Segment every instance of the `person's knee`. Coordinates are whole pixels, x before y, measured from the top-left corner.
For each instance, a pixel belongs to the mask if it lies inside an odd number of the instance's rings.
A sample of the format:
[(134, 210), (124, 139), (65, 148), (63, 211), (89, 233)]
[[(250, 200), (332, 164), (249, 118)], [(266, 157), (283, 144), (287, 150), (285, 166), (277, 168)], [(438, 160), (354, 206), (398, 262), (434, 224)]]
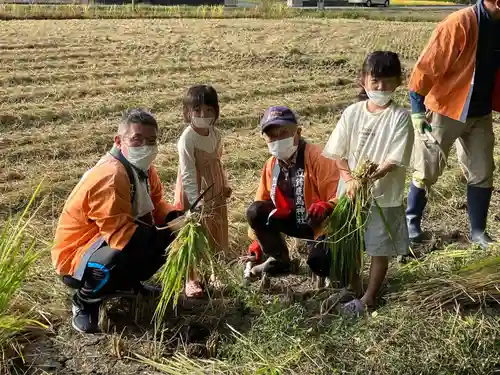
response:
[(112, 248), (108, 246), (103, 246), (94, 253), (90, 258), (88, 263), (93, 263), (100, 264), (104, 266), (109, 267), (120, 262), (120, 260), (123, 256), (123, 252), (120, 250)]
[(254, 201), (248, 208), (246, 212), (246, 216), (250, 227), (255, 228), (261, 225), (266, 223), (269, 215), (274, 208), (274, 204), (272, 202), (264, 201)]
[(467, 181), (467, 185), (483, 188), (491, 188), (493, 185), (493, 177), (494, 167), (488, 168), (484, 168), (485, 166), (484, 164), (482, 169), (477, 168), (470, 170), (465, 174)]
[(472, 178), (468, 179), (467, 184), (470, 186), (481, 188), (492, 188), (493, 186), (493, 176), (489, 177), (477, 178)]

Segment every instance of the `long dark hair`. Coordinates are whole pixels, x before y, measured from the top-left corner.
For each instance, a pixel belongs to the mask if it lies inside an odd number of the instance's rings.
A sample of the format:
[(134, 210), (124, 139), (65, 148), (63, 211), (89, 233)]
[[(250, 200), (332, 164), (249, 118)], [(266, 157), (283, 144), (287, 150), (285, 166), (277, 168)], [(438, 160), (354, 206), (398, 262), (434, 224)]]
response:
[(361, 91), (358, 95), (359, 100), (367, 100), (368, 98), (364, 87), (366, 75), (370, 75), (376, 79), (383, 78), (390, 78), (395, 77), (399, 78), (400, 82), (402, 81), (403, 70), (399, 58), (398, 54), (390, 51), (376, 51), (369, 54), (364, 61), (359, 77), (358, 83), (361, 87)]
[(189, 113), (194, 109), (201, 107), (202, 105), (206, 105), (214, 108), (216, 115), (216, 119), (218, 119), (220, 110), (219, 109), (218, 95), (216, 91), (212, 86), (206, 85), (197, 85), (189, 88), (183, 99), (183, 116), (186, 123), (190, 123)]

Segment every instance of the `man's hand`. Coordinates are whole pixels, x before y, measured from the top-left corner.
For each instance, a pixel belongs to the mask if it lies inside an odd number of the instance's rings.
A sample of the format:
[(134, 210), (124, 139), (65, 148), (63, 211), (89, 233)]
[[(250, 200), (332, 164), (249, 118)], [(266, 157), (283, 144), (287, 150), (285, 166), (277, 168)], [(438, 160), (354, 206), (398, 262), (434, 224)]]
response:
[(260, 262), (262, 258), (263, 252), (259, 243), (257, 240), (254, 240), (248, 249), (248, 255), (251, 256), (255, 256), (255, 258), (256, 262)]
[(357, 180), (353, 178), (347, 182), (346, 195), (352, 200), (354, 200), (356, 197), (358, 191), (361, 187), (361, 183)]
[(413, 126), (416, 132), (420, 134), (425, 134), (425, 130), (430, 132), (432, 131), (432, 127), (427, 120), (425, 113), (413, 113), (411, 117)]
[(226, 187), (223, 188), (223, 194), (225, 198), (230, 198), (232, 194), (232, 190), (231, 188), (226, 186)]
[(309, 207), (308, 214), (308, 220), (311, 227), (315, 228), (322, 224), (325, 219), (330, 216), (334, 208), (333, 203), (323, 201), (319, 201), (314, 203)]

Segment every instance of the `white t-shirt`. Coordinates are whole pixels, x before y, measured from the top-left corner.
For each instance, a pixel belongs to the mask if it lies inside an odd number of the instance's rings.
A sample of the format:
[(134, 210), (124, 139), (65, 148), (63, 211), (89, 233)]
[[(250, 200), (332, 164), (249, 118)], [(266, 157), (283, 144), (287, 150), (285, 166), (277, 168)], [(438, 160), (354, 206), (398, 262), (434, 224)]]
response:
[[(413, 146), (414, 134), (410, 115), (408, 111), (394, 103), (384, 110), (376, 113), (368, 112), (366, 100), (349, 106), (343, 113), (338, 123), (330, 137), (322, 155), (332, 159), (346, 159), (351, 170), (355, 169), (359, 163), (368, 160), (379, 165), (387, 161), (400, 166), (375, 182), (373, 193), (378, 204), (382, 207), (394, 207), (401, 206), (403, 202), (406, 169), (409, 165)], [(338, 190), (339, 196), (345, 192), (346, 186), (345, 182), (341, 179)]]

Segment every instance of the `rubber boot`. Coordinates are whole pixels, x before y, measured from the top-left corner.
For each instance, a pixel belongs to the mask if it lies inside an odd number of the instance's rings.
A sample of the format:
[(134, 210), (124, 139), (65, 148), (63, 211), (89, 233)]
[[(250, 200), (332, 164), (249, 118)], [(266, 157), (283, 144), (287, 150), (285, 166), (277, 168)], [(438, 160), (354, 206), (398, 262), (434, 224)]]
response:
[(423, 213), (427, 203), (426, 191), (417, 187), (411, 182), (409, 190), (407, 206), (406, 215), (409, 237), (411, 242), (416, 243), (420, 243), (422, 240), (422, 235), (421, 224)]
[(480, 246), (481, 248), (486, 249), (490, 244), (494, 242), (490, 236), (486, 232), (487, 217), (493, 188), (483, 188), (472, 186), (467, 186), (467, 205), (470, 224), (470, 237), (472, 242)]

